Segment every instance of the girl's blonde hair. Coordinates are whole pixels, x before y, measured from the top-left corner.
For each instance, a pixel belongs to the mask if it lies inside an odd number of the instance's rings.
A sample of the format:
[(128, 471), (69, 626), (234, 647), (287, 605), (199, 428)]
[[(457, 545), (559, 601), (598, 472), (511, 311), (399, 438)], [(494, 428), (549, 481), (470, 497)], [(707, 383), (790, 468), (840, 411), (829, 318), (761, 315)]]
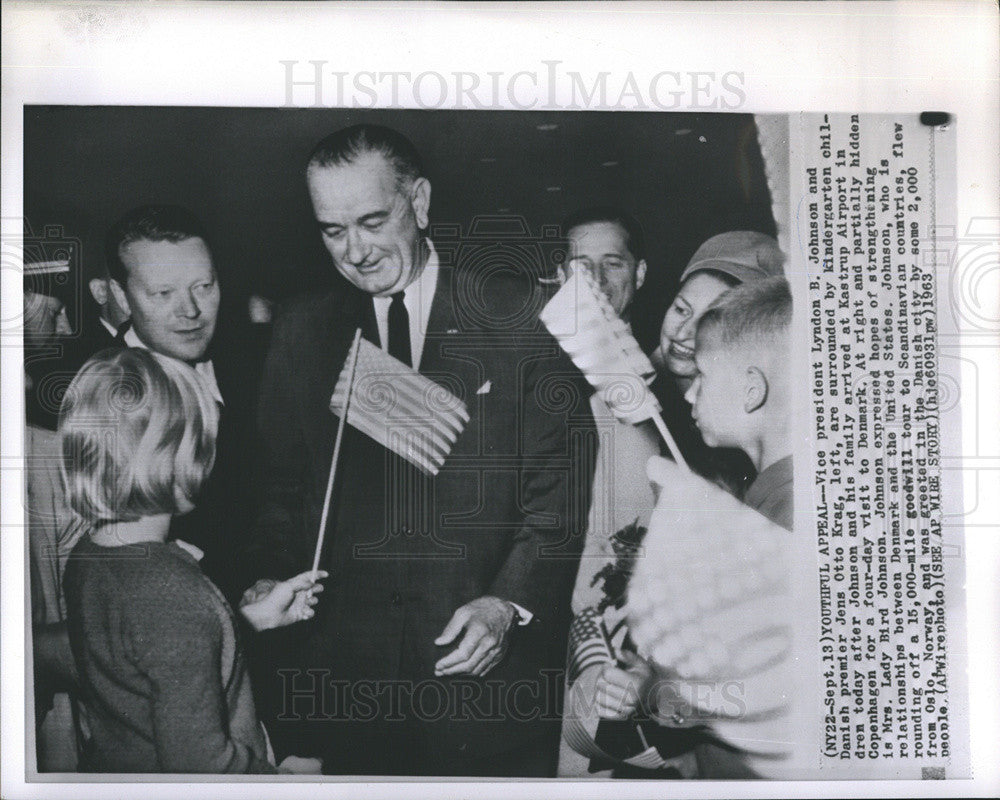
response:
[(105, 350), (88, 360), (70, 384), (62, 403), (59, 431), (62, 456), (61, 469), (70, 507), (87, 522), (132, 521), (148, 516), (189, 510), (214, 463), (219, 411), (203, 378), (186, 363), (142, 349)]

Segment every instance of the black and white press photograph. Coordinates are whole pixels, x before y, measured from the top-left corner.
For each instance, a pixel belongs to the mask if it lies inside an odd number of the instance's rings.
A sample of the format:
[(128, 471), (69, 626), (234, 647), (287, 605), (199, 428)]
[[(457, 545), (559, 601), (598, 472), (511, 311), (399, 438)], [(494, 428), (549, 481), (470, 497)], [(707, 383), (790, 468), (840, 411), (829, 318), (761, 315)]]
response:
[[(36, 86), (5, 56), (5, 124), (4, 191), (4, 630), (23, 640), (23, 692), (5, 657), (4, 750), (18, 748), (19, 790), (123, 789), (138, 781), (165, 797), (191, 790), (275, 790), (420, 789), (421, 781), (468, 791), (553, 787), (679, 795), (786, 780), (818, 792), (824, 781), (959, 788), (978, 774), (973, 625), (988, 611), (967, 596), (988, 562), (967, 555), (991, 524), (987, 411), (971, 404), (995, 381), (995, 263), (982, 259), (997, 219), (968, 213), (963, 148), (976, 119), (957, 108), (818, 96), (755, 101), (754, 71), (687, 69), (654, 58), (630, 68), (604, 50), (608, 71), (542, 55), (449, 70), (415, 55), (412, 70), (365, 61), (357, 49), (378, 23), (377, 5), (351, 15), (323, 4), (206, 4), (203, 14), (253, 38), (328, 24), (348, 38), (349, 57), (303, 45), (267, 58), (271, 84), (255, 100), (232, 62), (203, 82), (178, 55), (174, 89), (154, 47), (145, 77), (114, 60), (154, 32), (194, 18), (192, 4), (54, 6), (20, 3), (17, 19), (66, 42), (51, 57), (80, 65), (106, 50), (106, 71), (65, 74), (81, 93)], [(397, 12), (419, 41), (431, 20), (514, 31), (486, 4)], [(622, 14), (644, 40), (692, 3)], [(35, 59), (39, 51), (5, 22), (4, 39)], [(787, 3), (815, 31), (819, 3)], [(553, 3), (535, 7), (551, 23)]]
[[(26, 308), (26, 412), (32, 469), (28, 476), (38, 764), (53, 771), (245, 773), (306, 770), (329, 774), (542, 777), (593, 773), (671, 777), (752, 776), (754, 759), (665, 692), (684, 689), (656, 678), (652, 651), (640, 656), (624, 615), (625, 589), (662, 481), (676, 493), (679, 475), (646, 473), (652, 457), (707, 483), (781, 529), (793, 530), (788, 339), (792, 305), (753, 116), (403, 112), (361, 115), (335, 111), (38, 107), (26, 109), (26, 233)], [(726, 661), (725, 637), (704, 630), (675, 663), (697, 672), (699, 658)], [(561, 746), (564, 690), (585, 695)]]

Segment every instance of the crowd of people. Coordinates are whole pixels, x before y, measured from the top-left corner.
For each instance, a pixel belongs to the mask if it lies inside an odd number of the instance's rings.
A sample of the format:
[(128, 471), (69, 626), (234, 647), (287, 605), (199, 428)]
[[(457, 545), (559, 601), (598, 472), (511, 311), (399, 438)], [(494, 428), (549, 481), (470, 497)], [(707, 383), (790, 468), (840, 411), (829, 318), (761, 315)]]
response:
[[(306, 180), (319, 235), (342, 282), (334, 291), (284, 302), (275, 317), (266, 359), (259, 370), (216, 336), (221, 292), (209, 233), (192, 213), (170, 204), (138, 207), (107, 230), (106, 273), (88, 285), (99, 310), (88, 353), (26, 363), (29, 455), (28, 499), (39, 769), (115, 773), (312, 773), (383, 776), (545, 777), (596, 774), (653, 777), (752, 777), (754, 764), (705, 724), (673, 724), (639, 701), (658, 668), (629, 646), (620, 585), (610, 603), (609, 580), (624, 548), (637, 546), (656, 501), (646, 462), (665, 455), (652, 423), (624, 423), (589, 385), (537, 320), (552, 286), (503, 270), (470, 270), (442, 259), (428, 236), (432, 186), (414, 146), (394, 129), (358, 124), (319, 141), (307, 161)], [(728, 231), (708, 239), (690, 259), (663, 319), (652, 386), (674, 438), (692, 469), (787, 530), (792, 530), (788, 331), (792, 303), (777, 242), (760, 232)], [(358, 329), (363, 337), (462, 399), (470, 417), (433, 477), (348, 424), (342, 431), (335, 482), (328, 487), (339, 421), (330, 399)], [(586, 269), (626, 325), (648, 269), (642, 229), (627, 212), (609, 207), (583, 210), (565, 221), (566, 256), (558, 277)], [(661, 758), (651, 765), (596, 757), (566, 736), (563, 700), (583, 687), (597, 719), (651, 733)], [(602, 617), (617, 631), (615, 660), (572, 675), (568, 634), (576, 619)], [(60, 336), (43, 300), (26, 295), (26, 353)], [(39, 413), (38, 392), (57, 364), (66, 385), (58, 415)], [(317, 569), (310, 569), (322, 522), (327, 527)], [(251, 310), (268, 318), (271, 308), (258, 300)]]

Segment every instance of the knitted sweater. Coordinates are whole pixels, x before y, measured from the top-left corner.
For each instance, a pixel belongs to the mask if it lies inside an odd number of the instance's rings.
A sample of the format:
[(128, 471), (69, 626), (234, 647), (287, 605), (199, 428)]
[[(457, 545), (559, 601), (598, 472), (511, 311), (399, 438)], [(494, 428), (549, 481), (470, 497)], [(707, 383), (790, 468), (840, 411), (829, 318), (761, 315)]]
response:
[(257, 719), (245, 659), (239, 643), (234, 614), (218, 589), (203, 575), (195, 558), (175, 544), (152, 542), (114, 547), (97, 546), (87, 535), (73, 549), (64, 578), (70, 641), (81, 679), (85, 722), (90, 734), (84, 748), (82, 769), (98, 772), (187, 773), (273, 773), (276, 769), (267, 761), (265, 740)]

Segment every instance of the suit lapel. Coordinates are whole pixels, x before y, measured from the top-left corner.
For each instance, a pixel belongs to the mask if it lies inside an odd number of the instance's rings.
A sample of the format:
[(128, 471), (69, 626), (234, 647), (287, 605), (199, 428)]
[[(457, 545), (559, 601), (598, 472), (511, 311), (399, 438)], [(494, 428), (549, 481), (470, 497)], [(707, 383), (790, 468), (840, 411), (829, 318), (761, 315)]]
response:
[(457, 330), (454, 309), (453, 288), (454, 273), (450, 267), (439, 267), (436, 286), (431, 305), (420, 363), (420, 372), (437, 369), (441, 358), (440, 345), (446, 342), (449, 332)]
[(332, 416), (328, 410), (333, 391), (341, 372), (356, 330), (360, 325), (363, 337), (378, 343), (378, 334), (370, 297), (362, 293), (352, 293), (339, 302), (332, 300), (330, 310), (320, 316), (324, 324), (311, 343), (312, 354), (305, 362), (312, 366), (311, 393), (307, 401), (310, 407), (326, 409), (323, 428), (328, 428), (328, 417)]
[(459, 276), (453, 267), (441, 266), (439, 272), (436, 289), (428, 322), (419, 372), (448, 390), (465, 402), (471, 419), (452, 450), (467, 449), (462, 447), (478, 440), (478, 408), (480, 398), (476, 396), (477, 389), (486, 382), (485, 365), (480, 352), (461, 335), (454, 304), (455, 297), (459, 295), (457, 283)]
[(360, 324), (362, 331), (362, 336), (370, 342), (381, 348), (381, 341), (374, 309), (374, 305), (372, 297), (366, 293), (359, 293), (355, 305), (356, 312), (350, 334), (349, 340), (353, 340), (354, 333)]

